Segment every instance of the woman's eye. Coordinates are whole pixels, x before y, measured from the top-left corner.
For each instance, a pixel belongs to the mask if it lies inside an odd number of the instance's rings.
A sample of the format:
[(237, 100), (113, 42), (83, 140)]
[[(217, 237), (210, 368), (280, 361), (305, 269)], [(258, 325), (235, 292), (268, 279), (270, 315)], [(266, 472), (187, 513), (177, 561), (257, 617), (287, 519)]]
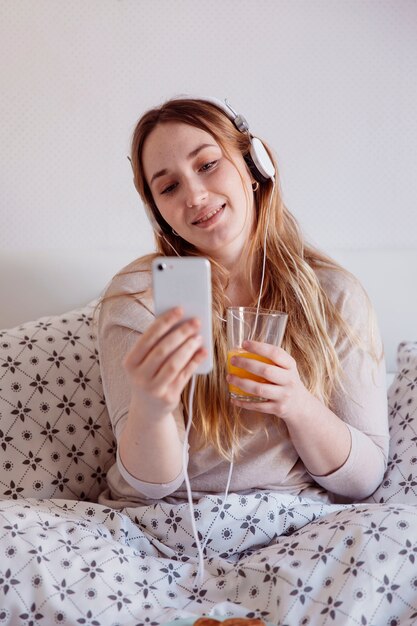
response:
[(218, 162), (218, 160), (214, 160), (205, 164), (200, 168), (203, 172), (208, 171), (214, 167)]
[(168, 194), (173, 192), (176, 188), (177, 184), (175, 183), (168, 186), (162, 190), (161, 194)]

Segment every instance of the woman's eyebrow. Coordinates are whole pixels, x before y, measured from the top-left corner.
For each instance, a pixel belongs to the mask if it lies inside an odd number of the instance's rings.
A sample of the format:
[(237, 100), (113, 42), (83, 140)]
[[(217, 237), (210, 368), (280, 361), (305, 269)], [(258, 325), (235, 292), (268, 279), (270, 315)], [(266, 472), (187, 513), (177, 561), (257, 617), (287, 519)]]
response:
[[(193, 158), (202, 150), (207, 147), (219, 147), (215, 144), (205, 143), (203, 143), (196, 148), (187, 155), (187, 159), (189, 159)], [(158, 178), (167, 174), (169, 172), (168, 171), (165, 167), (164, 169), (157, 171), (152, 177), (150, 183), (151, 186), (154, 181), (154, 180)]]
[(189, 159), (194, 157), (203, 149), (207, 147), (219, 147), (215, 144), (205, 143), (199, 146), (189, 154), (187, 158)]

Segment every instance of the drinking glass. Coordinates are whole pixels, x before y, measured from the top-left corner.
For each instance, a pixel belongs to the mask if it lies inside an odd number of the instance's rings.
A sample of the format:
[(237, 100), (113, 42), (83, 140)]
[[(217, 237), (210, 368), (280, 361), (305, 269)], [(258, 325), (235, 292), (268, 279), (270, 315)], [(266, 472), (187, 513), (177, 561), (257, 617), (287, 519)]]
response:
[[(228, 373), (244, 378), (260, 382), (268, 382), (263, 378), (255, 375), (241, 368), (231, 364), (231, 357), (236, 356), (242, 356), (246, 358), (258, 360), (267, 363), (273, 363), (270, 359), (244, 350), (242, 345), (245, 340), (252, 340), (270, 344), (280, 347), (288, 318), (286, 313), (254, 307), (228, 307), (227, 312), (227, 346), (228, 350), (227, 367)], [(242, 390), (237, 386), (229, 383), (229, 397), (249, 402), (267, 401), (265, 399)]]

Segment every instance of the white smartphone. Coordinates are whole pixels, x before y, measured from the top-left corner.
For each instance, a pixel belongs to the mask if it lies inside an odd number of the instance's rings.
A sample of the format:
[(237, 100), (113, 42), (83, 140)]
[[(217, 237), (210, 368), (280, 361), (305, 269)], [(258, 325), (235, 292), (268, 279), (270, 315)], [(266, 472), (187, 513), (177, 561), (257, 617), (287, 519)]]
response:
[(211, 267), (209, 261), (202, 257), (167, 257), (157, 257), (152, 264), (153, 291), (155, 311), (157, 316), (177, 306), (181, 306), (184, 312), (184, 319), (195, 317), (199, 319), (201, 323), (200, 332), (203, 338), (203, 345), (207, 351), (207, 357), (199, 365), (196, 371), (197, 374), (207, 374), (213, 369), (212, 320), (211, 279)]

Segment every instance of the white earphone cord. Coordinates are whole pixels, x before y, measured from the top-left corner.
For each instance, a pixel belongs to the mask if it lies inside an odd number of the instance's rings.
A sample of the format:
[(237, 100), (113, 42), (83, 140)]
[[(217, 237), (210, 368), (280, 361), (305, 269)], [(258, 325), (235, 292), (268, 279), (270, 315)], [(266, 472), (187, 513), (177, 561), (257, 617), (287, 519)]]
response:
[(196, 375), (192, 376), (189, 394), (189, 414), (185, 434), (182, 457), (184, 472), (184, 480), (186, 485), (188, 500), (190, 511), (192, 529), (198, 552), (198, 568), (196, 578), (197, 585), (202, 585), (204, 574), (204, 549), (207, 544), (209, 538), (218, 518), (223, 511), (226, 501), (230, 485), (233, 468), (233, 454), (230, 465), (227, 483), (221, 506), (214, 521), (210, 530), (207, 534), (202, 545), (199, 537), (195, 521), (195, 517), (191, 486), (188, 474), (187, 459), (189, 433), (192, 425), (193, 409), (193, 399), (195, 387)]
[(266, 263), (266, 244), (270, 218), (272, 202), (274, 194), (275, 186), (275, 180), (276, 179), (272, 178), (272, 187), (270, 195), (267, 213), (263, 243), (263, 256), (262, 269), (261, 280), (258, 298), (256, 310), (255, 324), (254, 325), (253, 330), (255, 330), (257, 326), (260, 305), (262, 294), (265, 275)]
[[(192, 425), (193, 413), (193, 400), (195, 388), (196, 375), (192, 375), (189, 393), (189, 414), (184, 438), (182, 460), (184, 471), (184, 480), (186, 485), (188, 501), (190, 509), (192, 529), (198, 552), (198, 568), (196, 576), (196, 583), (199, 587), (203, 583), (204, 573), (204, 551), (217, 520), (221, 515), (225, 506), (230, 486), (233, 469), (233, 450), (229, 470), (228, 479), (220, 508), (214, 521), (202, 544), (199, 537), (195, 521), (194, 507), (191, 486), (188, 474), (188, 464), (187, 462), (189, 433)], [(273, 184), (268, 207), (263, 244), (263, 260), (261, 281), (256, 314), (258, 316), (264, 280), (266, 264), (266, 241), (269, 224), (271, 206), (275, 185), (274, 179), (271, 180)], [(254, 325), (256, 326), (257, 317)]]

